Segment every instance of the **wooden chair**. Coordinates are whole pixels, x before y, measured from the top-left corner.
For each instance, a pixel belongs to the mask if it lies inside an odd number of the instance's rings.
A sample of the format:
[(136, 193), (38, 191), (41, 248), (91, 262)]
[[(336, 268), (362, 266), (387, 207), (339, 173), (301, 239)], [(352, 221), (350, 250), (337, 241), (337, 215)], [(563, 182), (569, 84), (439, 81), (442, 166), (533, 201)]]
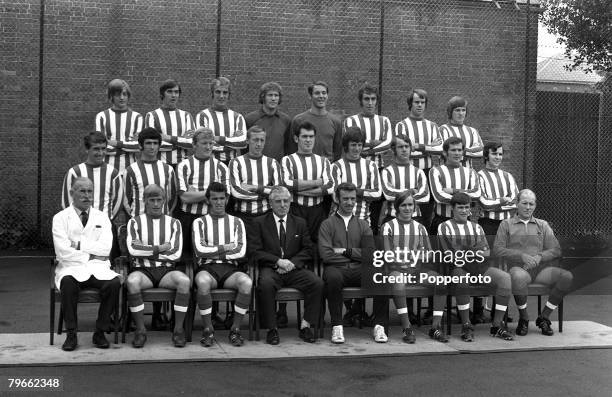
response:
[[(169, 303), (174, 301), (176, 294), (176, 290), (158, 287), (144, 290), (141, 291), (143, 302), (160, 302)], [(128, 331), (131, 319), (131, 313), (127, 305), (127, 287), (122, 290), (124, 295), (123, 304), (123, 321), (121, 342), (125, 343), (125, 336)], [(184, 327), (187, 342), (191, 342), (191, 338), (193, 323), (193, 314), (194, 308), (191, 298), (185, 318)], [(123, 264), (122, 269), (125, 269), (124, 279), (126, 280), (129, 273), (132, 269), (132, 263), (131, 258), (125, 257), (121, 257), (117, 260), (121, 260)], [(193, 284), (193, 265), (189, 262), (185, 264), (185, 272), (190, 280), (190, 284)], [(169, 310), (173, 311), (171, 304)]]
[[(57, 260), (51, 257), (50, 288), (50, 345), (54, 345), (55, 313), (55, 307), (56, 301), (61, 302), (61, 292), (55, 287), (55, 271), (57, 264)], [(87, 289), (83, 289), (79, 292), (78, 303), (100, 303), (101, 301), (99, 291), (98, 289), (89, 288)], [(121, 302), (123, 294), (120, 293), (114, 311), (114, 343), (117, 344), (118, 340), (119, 321), (120, 315), (119, 308), (123, 307)], [(59, 317), (57, 325), (57, 334), (61, 335), (63, 331), (63, 318), (64, 314), (60, 303), (60, 308)], [(116, 270), (119, 263), (115, 260), (115, 268)]]

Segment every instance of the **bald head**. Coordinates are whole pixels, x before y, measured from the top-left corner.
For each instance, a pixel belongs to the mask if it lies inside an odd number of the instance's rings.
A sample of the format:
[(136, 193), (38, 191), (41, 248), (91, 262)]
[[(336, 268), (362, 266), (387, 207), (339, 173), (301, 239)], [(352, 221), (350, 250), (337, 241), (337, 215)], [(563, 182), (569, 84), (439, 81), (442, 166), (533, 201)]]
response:
[(520, 201), (521, 197), (524, 195), (529, 196), (527, 197), (532, 197), (534, 200), (535, 202), (536, 197), (535, 193), (532, 190), (528, 189), (521, 189), (523, 190), (519, 191), (517, 198), (518, 201)]
[(536, 207), (536, 196), (534, 192), (528, 189), (524, 189), (519, 192), (517, 199), (517, 216), (521, 219), (526, 221), (530, 220)]

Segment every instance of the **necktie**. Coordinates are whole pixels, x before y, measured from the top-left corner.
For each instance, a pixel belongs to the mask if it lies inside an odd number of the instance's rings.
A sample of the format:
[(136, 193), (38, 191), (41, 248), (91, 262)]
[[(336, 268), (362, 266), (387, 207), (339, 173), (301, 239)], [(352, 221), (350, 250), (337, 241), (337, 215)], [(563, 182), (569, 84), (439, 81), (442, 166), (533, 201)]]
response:
[(85, 227), (88, 221), (88, 213), (85, 211), (84, 211), (80, 214), (82, 225)]
[(284, 225), (284, 221), (285, 220), (281, 219), (279, 221), (279, 236), (280, 244), (282, 252), (284, 252), (286, 240), (286, 231)]

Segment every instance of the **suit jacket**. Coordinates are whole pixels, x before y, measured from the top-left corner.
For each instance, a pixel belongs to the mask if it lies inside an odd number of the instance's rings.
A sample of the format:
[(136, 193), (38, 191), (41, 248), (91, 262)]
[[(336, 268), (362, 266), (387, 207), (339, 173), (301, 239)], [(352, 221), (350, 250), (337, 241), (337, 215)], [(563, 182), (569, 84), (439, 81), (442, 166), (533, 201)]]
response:
[[(74, 207), (70, 206), (61, 211), (54, 216), (52, 230), (55, 252), (58, 262), (56, 269), (55, 284), (59, 290), (63, 276), (71, 275), (79, 282), (87, 281), (92, 275), (99, 280), (109, 280), (119, 275), (111, 270), (109, 260), (90, 259), (90, 255), (108, 257), (112, 247), (113, 237), (110, 220), (106, 214), (94, 208), (90, 208), (88, 221), (85, 227), (82, 226), (81, 220)], [(71, 242), (80, 242), (79, 250), (71, 247)]]
[(263, 266), (274, 267), (277, 261), (282, 258), (290, 260), (297, 268), (302, 268), (313, 261), (313, 249), (307, 225), (305, 220), (290, 214), (287, 215), (286, 227), (286, 242), (283, 256), (281, 250), (278, 232), (272, 211), (254, 219), (253, 225), (248, 234), (248, 244), (250, 254), (259, 266)]

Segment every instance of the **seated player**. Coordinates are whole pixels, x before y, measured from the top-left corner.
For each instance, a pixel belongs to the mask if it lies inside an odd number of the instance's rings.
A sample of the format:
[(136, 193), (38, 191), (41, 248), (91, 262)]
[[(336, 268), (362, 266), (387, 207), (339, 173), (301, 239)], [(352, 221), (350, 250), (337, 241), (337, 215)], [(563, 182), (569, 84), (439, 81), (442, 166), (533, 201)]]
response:
[(67, 334), (62, 350), (71, 351), (77, 348), (77, 305), (80, 288), (97, 288), (100, 292), (101, 301), (96, 322), (96, 330), (93, 336), (93, 344), (99, 348), (109, 348), (109, 343), (103, 333), (110, 327), (110, 316), (116, 304), (121, 283), (117, 273), (111, 270), (108, 257), (111, 250), (113, 237), (110, 220), (106, 214), (92, 207), (94, 187), (90, 179), (82, 177), (78, 177), (73, 180), (70, 190), (71, 204), (53, 217), (52, 232), (55, 252), (58, 264), (55, 270), (55, 285), (61, 292), (61, 302)]
[(190, 280), (186, 274), (176, 269), (174, 263), (180, 259), (182, 250), (181, 226), (179, 221), (169, 216), (164, 214), (166, 192), (157, 185), (148, 185), (144, 190), (143, 195), (145, 209), (144, 213), (133, 218), (128, 222), (127, 246), (130, 254), (134, 259), (134, 269), (129, 275), (126, 282), (128, 293), (128, 305), (136, 325), (136, 329), (132, 345), (136, 348), (142, 348), (147, 340), (144, 322), (144, 305), (141, 294), (142, 290), (158, 287), (177, 290), (174, 303), (175, 323), (172, 338), (175, 347), (184, 347), (186, 343), (183, 323), (188, 307), (190, 296)]
[[(488, 266), (486, 259), (491, 253), (483, 230), (481, 226), (469, 220), (471, 199), (466, 193), (460, 192), (453, 194), (450, 202), (453, 217), (439, 225), (438, 232), (440, 243), (440, 248), (444, 250), (445, 255), (450, 249), (454, 254), (454, 261), (449, 272), (451, 276), (464, 276), (468, 274), (487, 276), (491, 278), (491, 283), (495, 288), (495, 296), (496, 302), (494, 316), (490, 330), (490, 335), (506, 340), (513, 340), (513, 334), (508, 330), (503, 318), (507, 308), (511, 291), (511, 282), (509, 274), (498, 268)], [(462, 324), (461, 339), (471, 343), (474, 339), (474, 329), (469, 317), (470, 297), (467, 293), (470, 284), (466, 282), (461, 282), (454, 285), (456, 292), (455, 296)]]
[(528, 332), (529, 319), (527, 309), (527, 292), (528, 286), (532, 281), (549, 286), (552, 290), (542, 312), (535, 322), (536, 326), (540, 328), (543, 335), (552, 336), (554, 333), (551, 327), (550, 315), (570, 290), (573, 279), (572, 273), (559, 267), (558, 262), (561, 255), (560, 245), (550, 226), (546, 221), (534, 217), (533, 213), (536, 207), (536, 195), (532, 190), (524, 189), (518, 193), (517, 212), (512, 218), (501, 221), (494, 244), (494, 256), (505, 262), (507, 266), (511, 266), (510, 271), (512, 282), (512, 289), (519, 312), (520, 318), (516, 331), (516, 335), (525, 336)]
[(243, 346), (244, 340), (240, 333), (240, 324), (248, 309), (251, 297), (252, 280), (247, 274), (241, 271), (238, 265), (238, 260), (245, 257), (246, 249), (246, 234), (244, 224), (239, 218), (227, 214), (225, 209), (228, 199), (227, 189), (224, 184), (217, 182), (211, 182), (206, 192), (209, 208), (208, 214), (196, 219), (193, 224), (193, 238), (195, 255), (200, 259), (195, 278), (195, 283), (197, 287), (197, 301), (204, 326), (200, 343), (205, 347), (211, 347), (214, 341), (214, 330), (211, 317), (212, 311), (212, 299), (209, 291), (218, 288), (225, 288), (237, 290), (237, 295), (234, 305), (234, 316), (229, 335), (229, 341), (234, 346)]
[[(420, 251), (424, 256), (432, 252), (428, 234), (424, 226), (413, 219), (416, 204), (411, 190), (407, 190), (396, 197), (393, 203), (397, 217), (385, 223), (381, 227), (385, 251), (394, 251), (398, 248), (406, 248), (412, 252)], [(393, 283), (393, 298), (402, 326), (402, 340), (407, 343), (415, 343), (416, 338), (410, 324), (406, 298), (406, 284), (400, 283)], [(410, 262), (404, 263), (395, 262), (390, 264), (388, 275), (399, 276), (403, 273), (414, 274), (418, 280), (420, 272), (425, 272), (432, 277), (440, 274), (433, 269), (433, 264), (429, 257), (420, 259), (412, 257)], [(432, 339), (442, 342), (447, 342), (448, 340), (442, 328), (441, 323), (444, 310), (446, 295), (444, 288), (434, 286), (432, 327), (429, 331), (429, 335)]]
[(269, 199), (272, 208), (272, 212), (255, 219), (252, 233), (249, 233), (249, 247), (260, 270), (258, 288), (259, 296), (258, 305), (261, 310), (263, 327), (268, 329), (266, 342), (273, 345), (279, 344), (279, 339), (275, 311), (275, 300), (278, 289), (285, 287), (296, 288), (304, 294), (304, 317), (301, 321), (299, 337), (309, 343), (315, 342), (315, 336), (310, 325), (317, 322), (319, 315), (324, 282), (307, 268), (313, 257), (313, 248), (309, 235), (309, 231), (305, 220), (288, 213), (292, 198), (288, 189), (282, 186), (277, 186), (272, 188)]

